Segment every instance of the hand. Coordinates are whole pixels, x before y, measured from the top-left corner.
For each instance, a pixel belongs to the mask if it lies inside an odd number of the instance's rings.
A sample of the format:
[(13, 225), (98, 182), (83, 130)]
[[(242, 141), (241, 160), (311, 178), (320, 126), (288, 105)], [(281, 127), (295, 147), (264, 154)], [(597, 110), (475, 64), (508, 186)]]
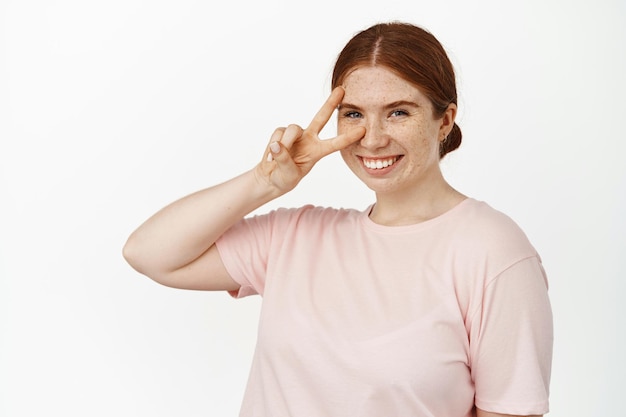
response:
[(317, 113), (307, 128), (303, 130), (299, 125), (290, 125), (286, 128), (278, 128), (272, 135), (263, 160), (257, 167), (256, 171), (258, 179), (275, 188), (281, 195), (294, 188), (299, 182), (312, 168), (320, 159), (336, 151), (344, 148), (362, 138), (365, 133), (365, 128), (357, 127), (347, 132), (330, 139), (320, 140), (319, 135), (322, 130), (343, 98), (344, 92), (343, 88), (337, 86)]

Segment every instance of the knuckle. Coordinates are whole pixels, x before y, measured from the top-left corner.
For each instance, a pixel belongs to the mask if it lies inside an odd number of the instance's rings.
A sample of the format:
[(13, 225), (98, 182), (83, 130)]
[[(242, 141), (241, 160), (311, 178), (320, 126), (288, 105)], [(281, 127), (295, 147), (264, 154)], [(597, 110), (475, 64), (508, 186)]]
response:
[(294, 134), (298, 134), (304, 130), (298, 125), (296, 124), (291, 124), (287, 127), (286, 131), (292, 132)]
[(275, 129), (270, 138), (270, 142), (278, 141), (282, 138), (283, 134), (284, 136), (285, 128), (280, 127)]

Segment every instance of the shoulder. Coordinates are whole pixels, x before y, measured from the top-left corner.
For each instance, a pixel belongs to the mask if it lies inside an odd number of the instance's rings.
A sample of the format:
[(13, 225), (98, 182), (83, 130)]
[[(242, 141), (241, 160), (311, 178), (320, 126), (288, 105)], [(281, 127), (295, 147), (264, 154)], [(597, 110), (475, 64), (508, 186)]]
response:
[(524, 232), (514, 220), (504, 213), (490, 206), (486, 202), (470, 199), (464, 208), (459, 217), (457, 226), (460, 236), (473, 239), (476, 244), (489, 245), (500, 245), (504, 243), (515, 246), (526, 247), (531, 246), (530, 242)]
[(521, 260), (532, 257), (539, 256), (525, 233), (511, 217), (481, 201), (470, 199), (460, 212), (455, 223), (455, 234), (457, 243), (464, 250), (464, 257), (481, 263), (486, 262), (495, 269), (504, 269)]
[(514, 220), (506, 214), (494, 208), (486, 202), (469, 198), (463, 208), (462, 215), (468, 222), (466, 226), (471, 226), (483, 228), (487, 228), (495, 232), (501, 230), (511, 231), (516, 230), (521, 231), (521, 230)]
[[(486, 290), (492, 283), (498, 282), (500, 277), (515, 275), (518, 279), (508, 279), (508, 284), (525, 285), (523, 281), (545, 283), (546, 279), (541, 264), (541, 258), (523, 231), (511, 217), (483, 202), (474, 199), (466, 202), (451, 224), (452, 243), (448, 250), (451, 261), (451, 274), (459, 304), (465, 317), (469, 318), (482, 309)], [(471, 326), (469, 321), (466, 325)]]

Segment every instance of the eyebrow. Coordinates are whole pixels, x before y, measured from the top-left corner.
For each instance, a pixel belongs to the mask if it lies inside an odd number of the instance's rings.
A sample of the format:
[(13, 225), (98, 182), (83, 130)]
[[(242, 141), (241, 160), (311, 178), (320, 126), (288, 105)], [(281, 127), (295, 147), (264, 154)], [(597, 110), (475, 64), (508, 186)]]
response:
[[(388, 109), (400, 107), (421, 107), (416, 103), (411, 101), (403, 100), (399, 100), (384, 105), (383, 108)], [(349, 108), (357, 110), (361, 110), (360, 106), (345, 102), (339, 103), (338, 110), (340, 110), (345, 108)]]

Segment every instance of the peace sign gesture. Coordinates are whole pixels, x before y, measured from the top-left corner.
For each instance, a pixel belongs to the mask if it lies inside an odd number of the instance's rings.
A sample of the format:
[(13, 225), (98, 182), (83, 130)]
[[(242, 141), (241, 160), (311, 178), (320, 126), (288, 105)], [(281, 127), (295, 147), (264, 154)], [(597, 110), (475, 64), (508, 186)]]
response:
[(332, 92), (329, 97), (314, 117), (307, 128), (303, 130), (300, 126), (292, 124), (285, 128), (277, 128), (272, 135), (263, 160), (257, 167), (256, 172), (258, 177), (266, 183), (276, 188), (280, 195), (292, 190), (320, 159), (355, 142), (363, 137), (366, 130), (362, 127), (358, 127), (329, 139), (321, 140), (319, 134), (329, 120), (334, 111), (341, 102), (345, 92), (342, 87), (337, 87)]

